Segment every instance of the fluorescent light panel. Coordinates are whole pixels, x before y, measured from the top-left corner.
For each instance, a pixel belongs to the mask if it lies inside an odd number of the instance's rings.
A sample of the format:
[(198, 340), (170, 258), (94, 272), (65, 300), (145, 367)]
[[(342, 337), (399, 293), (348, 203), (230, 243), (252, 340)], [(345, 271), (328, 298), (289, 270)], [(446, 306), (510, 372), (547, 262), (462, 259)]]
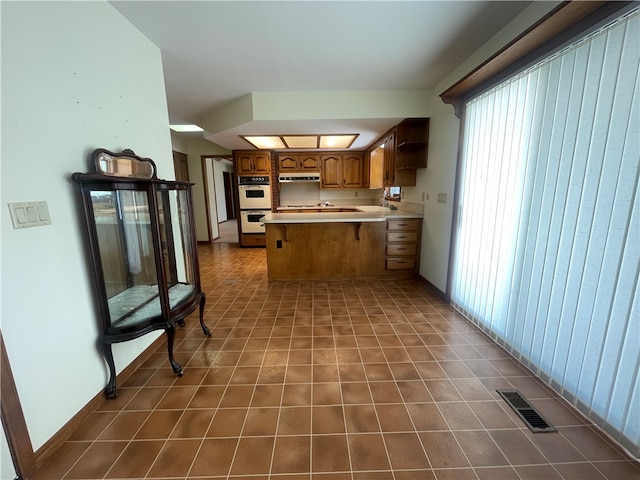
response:
[(252, 136), (240, 136), (259, 149), (336, 149), (349, 148), (357, 138), (358, 134), (352, 134), (344, 135), (341, 134), (337, 135), (274, 135)]
[(279, 136), (245, 136), (243, 138), (259, 149), (282, 149), (287, 148)]
[(186, 125), (170, 125), (170, 129), (177, 132), (202, 132), (203, 130), (202, 128), (196, 125), (188, 125), (184, 124)]

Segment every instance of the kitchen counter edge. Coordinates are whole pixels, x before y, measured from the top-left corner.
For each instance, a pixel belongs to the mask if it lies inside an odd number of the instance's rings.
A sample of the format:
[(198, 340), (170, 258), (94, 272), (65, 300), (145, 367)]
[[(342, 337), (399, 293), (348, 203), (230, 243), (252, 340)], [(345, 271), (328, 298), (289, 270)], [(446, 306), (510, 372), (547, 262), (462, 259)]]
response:
[(332, 223), (341, 222), (345, 223), (354, 222), (382, 222), (391, 219), (422, 219), (423, 215), (400, 210), (390, 210), (388, 211), (380, 211), (366, 212), (362, 211), (356, 212), (323, 212), (301, 213), (270, 213), (264, 216), (260, 221), (266, 224), (309, 223)]

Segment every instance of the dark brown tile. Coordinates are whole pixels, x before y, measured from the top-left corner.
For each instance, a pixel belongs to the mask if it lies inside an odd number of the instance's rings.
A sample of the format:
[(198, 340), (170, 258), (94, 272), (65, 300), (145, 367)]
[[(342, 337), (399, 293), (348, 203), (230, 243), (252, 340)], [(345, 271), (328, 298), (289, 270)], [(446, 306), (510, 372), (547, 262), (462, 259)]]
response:
[(343, 410), (343, 406), (340, 405), (336, 406), (314, 406), (312, 414), (312, 434), (345, 433), (345, 423)]
[(451, 380), (426, 380), (424, 383), (428, 391), (435, 401), (462, 401), (463, 397), (457, 389)]
[(252, 407), (275, 407), (280, 406), (283, 392), (283, 385), (273, 384), (275, 385), (256, 385), (251, 404)]
[(206, 435), (208, 437), (232, 437), (239, 436), (244, 424), (247, 412), (247, 408), (236, 408), (232, 409), (218, 409), (215, 414)]
[(401, 381), (397, 382), (397, 386), (405, 403), (421, 403), (434, 401), (433, 400), (423, 381)]
[(147, 476), (148, 478), (179, 477), (186, 476), (189, 471), (201, 445), (201, 440), (168, 440), (162, 449)]
[[(161, 388), (166, 393), (157, 404), (154, 408), (165, 409), (184, 409), (189, 403), (199, 387), (193, 386), (182, 387), (180, 386), (175, 386), (169, 389)], [(134, 405), (136, 404), (135, 400), (128, 405)]]
[(467, 403), (461, 402), (441, 402), (438, 405), (443, 416), (452, 430), (461, 430), (482, 429), (483, 426), (471, 409)]
[[(254, 385), (229, 385), (223, 395), (219, 404), (220, 408), (241, 407), (248, 406), (251, 401), (254, 389)], [(192, 401), (192, 407), (194, 406)]]
[(431, 466), (425, 455), (421, 442), (416, 433), (385, 433), (383, 436), (385, 442), (392, 467), (394, 470), (413, 469), (429, 469)]
[(567, 427), (559, 428), (560, 433), (581, 453), (590, 460), (623, 460), (624, 458), (619, 451), (610, 445), (610, 444), (597, 434), (595, 430), (588, 426), (580, 426), (576, 427)]
[(534, 465), (532, 466), (520, 466), (514, 467), (519, 476), (523, 480), (537, 480), (541, 479), (550, 480), (561, 480), (562, 477), (552, 465)]
[(222, 397), (225, 391), (225, 387), (219, 386), (200, 386), (190, 400), (188, 407), (191, 408), (216, 408), (219, 404)]
[(140, 412), (134, 412), (122, 411), (103, 431), (98, 438), (101, 440), (131, 440), (149, 416), (151, 412), (146, 411)]
[(91, 441), (97, 439), (107, 426), (118, 416), (118, 412), (103, 412), (99, 411), (95, 413), (79, 427), (71, 436), (68, 440), (75, 441)]
[(354, 382), (350, 383), (341, 383), (342, 402), (346, 404), (369, 404), (373, 402), (369, 391), (369, 384), (365, 382)]
[(189, 473), (190, 476), (213, 476), (218, 475), (226, 477), (230, 469), (238, 441), (236, 437), (226, 439), (207, 439), (203, 442), (193, 463), (193, 465)]
[(322, 384), (313, 384), (313, 405), (338, 405), (342, 404), (342, 395), (339, 383), (326, 383)]
[(390, 470), (390, 466), (388, 460), (385, 445), (381, 434), (355, 434), (353, 435), (348, 435), (348, 440), (351, 462), (353, 471), (367, 471)]
[(348, 434), (349, 433), (357, 433), (380, 432), (376, 411), (373, 405), (345, 405), (344, 408), (345, 421)]
[(120, 456), (110, 469), (105, 478), (144, 478), (147, 472), (157, 457), (165, 442), (164, 440), (153, 440), (151, 441), (136, 441), (129, 443)]
[(171, 434), (171, 438), (200, 438), (204, 437), (214, 416), (215, 410), (210, 409), (196, 410), (185, 410), (183, 414), (178, 421), (175, 428)]
[(466, 401), (473, 401), (492, 400), (495, 398), (478, 379), (467, 378), (465, 379), (452, 379), (452, 382), (455, 387)]
[(625, 479), (634, 480), (640, 479), (640, 465), (627, 461), (613, 461), (611, 462), (593, 462), (593, 465), (609, 480)]
[(311, 433), (311, 407), (308, 407), (288, 407), (280, 409), (277, 430), (277, 435), (307, 435)]
[(148, 440), (155, 439), (167, 439), (174, 429), (183, 412), (176, 410), (156, 410), (151, 413), (146, 421), (137, 433), (134, 438), (140, 440), (144, 439)]
[(422, 470), (402, 471), (397, 471), (393, 472), (394, 474), (395, 480), (434, 480), (436, 479), (435, 475), (433, 471), (429, 469), (420, 469)]
[(374, 403), (402, 403), (403, 401), (395, 382), (370, 382), (369, 386), (373, 399)]
[(420, 432), (419, 436), (425, 451), (431, 464), (434, 469), (441, 468), (447, 468), (466, 467), (470, 466), (469, 462), (457, 442), (454, 436), (451, 432)]
[(32, 480), (60, 480), (69, 469), (85, 452), (92, 444), (91, 442), (64, 442), (60, 448), (56, 450), (48, 460), (42, 465), (37, 473), (29, 478)]
[(310, 472), (311, 466), (310, 454), (311, 446), (311, 436), (284, 436), (276, 439), (271, 471), (278, 474), (291, 473)]
[(501, 404), (496, 401), (482, 401), (480, 402), (469, 402), (469, 406), (486, 429), (498, 429), (519, 428), (522, 424), (516, 424), (512, 418), (511, 414), (502, 408)]
[(492, 430), (488, 432), (512, 465), (532, 465), (549, 463), (522, 431), (518, 430)]
[(350, 470), (350, 461), (349, 450), (347, 444), (347, 437), (344, 435), (322, 435), (318, 436), (314, 435), (312, 438), (312, 472), (337, 472)]
[(249, 408), (245, 421), (244, 427), (242, 431), (242, 436), (271, 436), (275, 435), (278, 422), (279, 412), (279, 408), (273, 408), (262, 407), (258, 408)]
[(127, 442), (120, 441), (114, 442), (97, 442), (90, 446), (66, 475), (64, 478), (73, 479), (82, 479), (103, 478), (108, 471), (127, 446)]
[(458, 431), (453, 434), (473, 467), (505, 466), (510, 464), (487, 432), (481, 431)]
[(264, 474), (269, 473), (270, 465), (274, 443), (274, 437), (257, 437), (243, 438), (241, 437), (237, 448), (236, 455), (231, 470), (231, 475), (243, 475)]
[(517, 473), (513, 468), (509, 466), (503, 467), (487, 467), (475, 468), (474, 470), (479, 480), (521, 480)]
[(478, 480), (474, 469), (468, 468), (453, 468), (451, 469), (435, 469), (433, 470), (436, 476), (437, 480)]
[(406, 407), (402, 404), (397, 405), (377, 405), (375, 408), (377, 412), (380, 425), (383, 432), (403, 432), (414, 431), (414, 427)]

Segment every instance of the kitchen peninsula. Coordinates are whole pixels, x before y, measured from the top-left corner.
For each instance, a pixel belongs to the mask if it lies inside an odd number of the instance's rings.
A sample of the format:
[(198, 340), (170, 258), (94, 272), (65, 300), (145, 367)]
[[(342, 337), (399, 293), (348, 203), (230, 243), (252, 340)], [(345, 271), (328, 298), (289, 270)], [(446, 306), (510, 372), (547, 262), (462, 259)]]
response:
[(319, 211), (315, 209), (308, 214), (299, 209), (294, 213), (271, 213), (263, 217), (266, 233), (268, 275), (270, 280), (363, 278), (397, 279), (413, 277), (417, 275), (422, 215), (402, 210), (371, 206), (365, 206), (339, 211)]

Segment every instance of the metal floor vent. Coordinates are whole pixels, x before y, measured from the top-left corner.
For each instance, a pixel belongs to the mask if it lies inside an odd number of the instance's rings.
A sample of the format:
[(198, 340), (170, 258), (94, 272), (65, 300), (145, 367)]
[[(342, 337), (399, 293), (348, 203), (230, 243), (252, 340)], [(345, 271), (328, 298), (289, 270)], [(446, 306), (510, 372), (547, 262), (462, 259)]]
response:
[(543, 418), (531, 404), (516, 390), (498, 389), (497, 391), (512, 408), (520, 418), (524, 421), (527, 426), (533, 433), (556, 432), (557, 430)]

